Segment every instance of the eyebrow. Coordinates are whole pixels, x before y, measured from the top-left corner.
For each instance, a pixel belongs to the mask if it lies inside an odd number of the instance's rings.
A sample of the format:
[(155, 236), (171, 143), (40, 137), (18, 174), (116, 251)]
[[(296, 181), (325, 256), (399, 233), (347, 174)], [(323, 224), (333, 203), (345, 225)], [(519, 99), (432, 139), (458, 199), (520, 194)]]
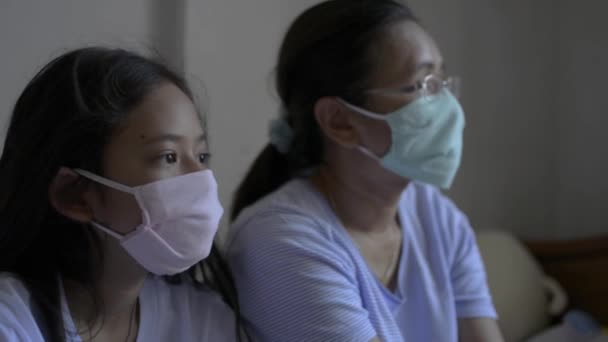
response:
[[(170, 142), (177, 142), (184, 139), (184, 136), (180, 135), (172, 134), (165, 134), (157, 136), (148, 139), (142, 138), (146, 139), (145, 144), (152, 144), (169, 141)], [(197, 136), (196, 142), (205, 142), (206, 140), (206, 136), (205, 134), (201, 134), (198, 138)]]
[[(425, 62), (418, 64), (416, 67), (416, 72), (418, 72), (422, 70), (426, 71), (430, 71), (434, 70), (436, 66), (435, 63), (429, 62)], [(445, 72), (446, 71), (446, 67), (445, 63), (443, 63), (440, 68), (442, 72)]]

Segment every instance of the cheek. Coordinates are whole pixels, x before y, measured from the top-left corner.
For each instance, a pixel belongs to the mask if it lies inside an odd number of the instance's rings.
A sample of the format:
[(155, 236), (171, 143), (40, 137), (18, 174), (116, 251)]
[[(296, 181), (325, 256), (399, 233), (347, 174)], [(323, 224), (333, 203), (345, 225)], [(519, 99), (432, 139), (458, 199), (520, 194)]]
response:
[(365, 133), (363, 136), (363, 145), (372, 151), (375, 155), (379, 156), (383, 156), (389, 151), (392, 141), (391, 132), (390, 128), (386, 122), (379, 121), (375, 120), (371, 121), (372, 121), (365, 125)]
[(133, 195), (109, 189), (103, 193), (103, 197), (99, 207), (98, 219), (105, 223), (113, 230), (122, 234), (126, 234), (134, 230), (142, 222), (141, 215), (141, 211)]

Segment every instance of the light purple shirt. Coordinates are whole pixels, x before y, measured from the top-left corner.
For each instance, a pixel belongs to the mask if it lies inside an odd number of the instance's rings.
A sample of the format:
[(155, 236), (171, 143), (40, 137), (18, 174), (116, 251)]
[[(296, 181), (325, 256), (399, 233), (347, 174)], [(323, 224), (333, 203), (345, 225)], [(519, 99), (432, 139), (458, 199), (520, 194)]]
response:
[(403, 232), (403, 244), (395, 291), (391, 292), (374, 276), (358, 249), (325, 200), (306, 179), (295, 179), (243, 211), (229, 232), (227, 243), (228, 260), (235, 275), (242, 313), (252, 329), (254, 336), (265, 341), (369, 341), (376, 335), (384, 342), (398, 341), (419, 342), (446, 342), (458, 340), (457, 318), (487, 317), (496, 318), (496, 313), (487, 287), (485, 272), (470, 224), (464, 215), (434, 187), (412, 182), (402, 194), (398, 211)]

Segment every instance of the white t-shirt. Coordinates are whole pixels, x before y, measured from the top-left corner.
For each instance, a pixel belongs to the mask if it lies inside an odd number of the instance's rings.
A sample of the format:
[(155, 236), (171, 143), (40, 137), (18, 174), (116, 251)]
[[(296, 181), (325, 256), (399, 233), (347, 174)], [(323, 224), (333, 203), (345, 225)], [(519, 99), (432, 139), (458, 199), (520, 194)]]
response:
[[(172, 285), (157, 276), (149, 276), (144, 283), (139, 299), (140, 305), (140, 322), (137, 341), (147, 342), (160, 341), (236, 341), (235, 318), (234, 313), (222, 300), (219, 295), (209, 290), (196, 288), (187, 284)], [(29, 292), (20, 280), (9, 274), (0, 274), (0, 341), (5, 342), (19, 341), (44, 342), (43, 334), (33, 315)], [(63, 289), (60, 297), (67, 341), (72, 342), (82, 342), (80, 336), (74, 333), (76, 330), (68, 309)]]

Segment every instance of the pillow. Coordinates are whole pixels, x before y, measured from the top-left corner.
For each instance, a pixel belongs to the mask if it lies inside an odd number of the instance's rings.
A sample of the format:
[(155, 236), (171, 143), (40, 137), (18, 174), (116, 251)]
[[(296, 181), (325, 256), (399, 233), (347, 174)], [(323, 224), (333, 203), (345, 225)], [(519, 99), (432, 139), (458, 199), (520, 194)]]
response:
[(499, 231), (479, 231), (477, 235), (477, 242), (487, 273), (488, 283), (499, 318), (499, 325), (506, 341), (521, 341), (541, 331), (547, 327), (553, 317), (559, 314), (566, 308), (566, 294), (557, 282), (546, 276), (538, 263), (522, 244), (511, 234)]

